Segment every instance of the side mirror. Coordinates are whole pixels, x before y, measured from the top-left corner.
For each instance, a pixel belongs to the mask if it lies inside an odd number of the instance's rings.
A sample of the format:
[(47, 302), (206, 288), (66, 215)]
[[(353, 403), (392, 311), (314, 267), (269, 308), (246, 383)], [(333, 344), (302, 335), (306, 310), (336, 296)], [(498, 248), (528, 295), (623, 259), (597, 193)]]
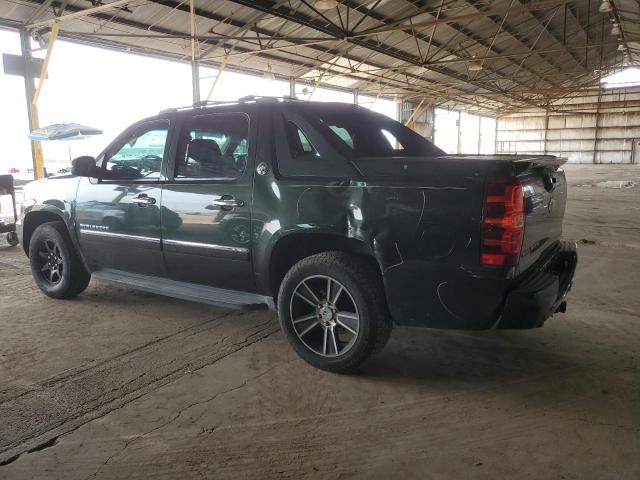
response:
[(96, 158), (89, 156), (82, 156), (72, 160), (72, 164), (71, 171), (72, 175), (78, 176), (89, 177), (93, 177), (97, 176)]

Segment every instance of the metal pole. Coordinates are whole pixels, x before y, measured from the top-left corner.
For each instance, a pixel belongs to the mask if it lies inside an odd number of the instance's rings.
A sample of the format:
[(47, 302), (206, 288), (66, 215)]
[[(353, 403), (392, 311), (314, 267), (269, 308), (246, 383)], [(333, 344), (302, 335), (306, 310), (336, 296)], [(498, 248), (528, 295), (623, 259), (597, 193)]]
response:
[(417, 106), (414, 108), (409, 117), (404, 123), (405, 126), (409, 126), (409, 125), (417, 114), (422, 106), (426, 99), (426, 97), (423, 97)]
[(51, 30), (50, 37), (48, 42), (46, 55), (42, 66), (39, 79), (34, 95), (32, 99), (32, 104), (36, 107), (40, 94), (40, 93), (47, 75), (48, 67), (52, 53), (54, 44), (56, 40), (58, 34), (59, 28), (59, 22), (54, 22)]
[(199, 65), (196, 56), (196, 38), (195, 13), (194, 0), (190, 0), (190, 12), (191, 46), (191, 64), (192, 84), (193, 104), (200, 102), (200, 86)]
[(205, 100), (209, 101), (220, 78), (227, 65), (228, 57), (225, 57), (225, 58), (218, 68), (218, 72), (214, 79), (214, 80)]
[(549, 112), (547, 108), (545, 111), (545, 122), (544, 137), (544, 141), (543, 145), (544, 151), (543, 150), (544, 155), (547, 155), (547, 140), (549, 125)]
[(295, 77), (289, 77), (289, 96), (293, 98), (295, 98), (296, 94), (296, 81)]
[(462, 112), (458, 111), (457, 128), (457, 154), (461, 154), (461, 113)]
[(194, 104), (200, 102), (200, 97), (199, 74), (199, 67), (197, 61), (192, 61), (191, 64), (192, 84), (193, 100)]
[(359, 89), (354, 89), (353, 93), (353, 97), (354, 105), (356, 105), (357, 106), (359, 102)]
[[(24, 74), (25, 90), (30, 131), (39, 128), (38, 114), (36, 105), (32, 104), (36, 89), (32, 69), (32, 61), (30, 41), (30, 37), (28, 31), (23, 28), (20, 32), (21, 51), (24, 63)], [(32, 161), (34, 175), (34, 179), (44, 178), (43, 157), (41, 145), (39, 141), (31, 141)]]

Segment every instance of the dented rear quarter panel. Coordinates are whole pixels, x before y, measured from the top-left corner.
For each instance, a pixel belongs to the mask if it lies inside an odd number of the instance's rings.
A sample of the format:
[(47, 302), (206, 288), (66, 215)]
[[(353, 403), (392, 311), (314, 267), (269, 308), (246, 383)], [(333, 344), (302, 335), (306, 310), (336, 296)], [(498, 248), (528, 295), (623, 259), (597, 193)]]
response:
[(477, 172), (470, 175), (446, 175), (389, 177), (356, 181), (276, 178), (272, 171), (265, 175), (255, 175), (252, 219), (264, 219), (264, 224), (254, 245), (254, 265), (259, 285), (270, 294), (268, 283), (271, 254), (277, 242), (288, 235), (323, 233), (356, 240), (366, 246), (366, 251), (376, 259), (383, 277), (389, 308), (397, 324), (446, 328), (488, 328), (494, 320), (507, 284), (504, 272), (487, 273), (478, 269), (479, 247), (479, 226), (482, 213), (483, 175)]

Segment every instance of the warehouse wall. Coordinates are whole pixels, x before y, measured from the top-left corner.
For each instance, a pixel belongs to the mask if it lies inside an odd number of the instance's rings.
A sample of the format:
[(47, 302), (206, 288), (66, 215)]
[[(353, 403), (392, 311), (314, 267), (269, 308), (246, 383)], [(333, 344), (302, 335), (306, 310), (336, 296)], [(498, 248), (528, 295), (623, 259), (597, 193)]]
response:
[(553, 104), (548, 111), (539, 110), (523, 111), (499, 117), (497, 126), (496, 145), (496, 153), (550, 154), (566, 157), (573, 163), (640, 163), (640, 87), (610, 90), (604, 89), (583, 92), (582, 96)]

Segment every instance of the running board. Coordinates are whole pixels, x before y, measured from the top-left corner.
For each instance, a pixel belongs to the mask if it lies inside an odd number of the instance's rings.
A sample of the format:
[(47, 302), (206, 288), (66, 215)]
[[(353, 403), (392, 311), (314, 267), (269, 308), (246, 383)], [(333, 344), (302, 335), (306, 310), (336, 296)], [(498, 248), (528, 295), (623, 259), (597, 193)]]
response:
[(107, 269), (92, 272), (92, 278), (101, 283), (130, 288), (170, 297), (232, 309), (247, 310), (264, 309), (269, 308), (275, 311), (275, 304), (270, 297), (252, 293), (218, 288), (197, 284), (172, 280), (164, 278)]

